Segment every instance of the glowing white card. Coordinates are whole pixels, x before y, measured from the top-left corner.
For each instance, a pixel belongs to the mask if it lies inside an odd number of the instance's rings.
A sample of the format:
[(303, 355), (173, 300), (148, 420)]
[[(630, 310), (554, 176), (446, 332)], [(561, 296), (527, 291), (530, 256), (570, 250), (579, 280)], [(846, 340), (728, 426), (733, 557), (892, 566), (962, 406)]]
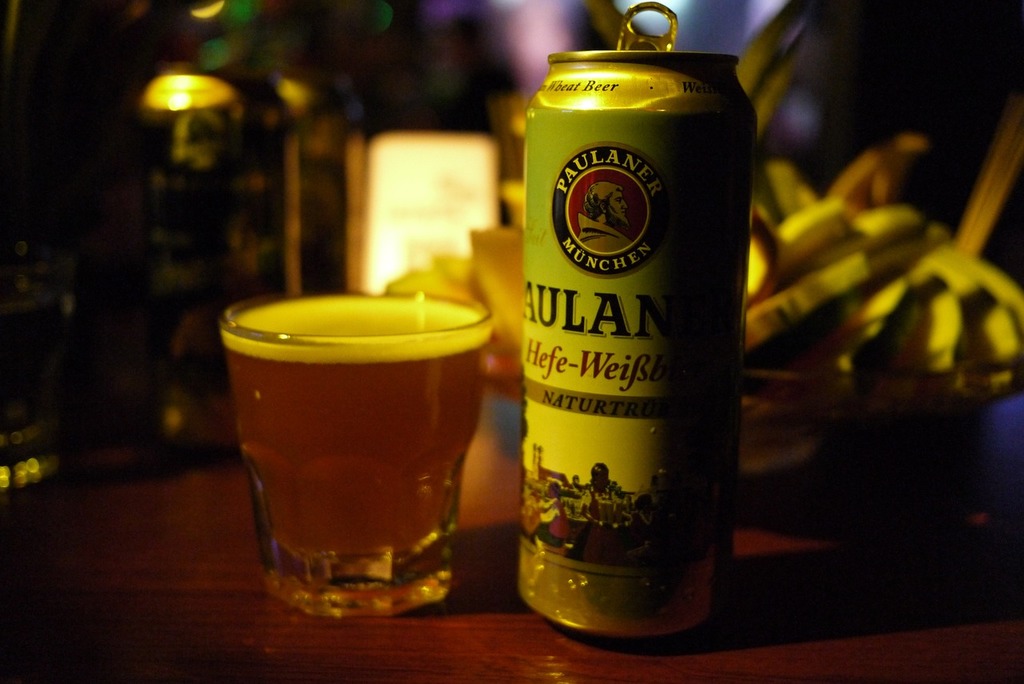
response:
[(363, 238), (363, 259), (360, 289), (373, 293), (383, 292), (388, 283), (412, 270), (429, 268), (435, 255), (469, 256), (471, 252), (470, 231), (500, 225), (499, 173), (497, 145), (490, 135), (479, 133), (416, 132), (383, 132), (370, 140), (367, 160), (368, 176), (365, 234)]

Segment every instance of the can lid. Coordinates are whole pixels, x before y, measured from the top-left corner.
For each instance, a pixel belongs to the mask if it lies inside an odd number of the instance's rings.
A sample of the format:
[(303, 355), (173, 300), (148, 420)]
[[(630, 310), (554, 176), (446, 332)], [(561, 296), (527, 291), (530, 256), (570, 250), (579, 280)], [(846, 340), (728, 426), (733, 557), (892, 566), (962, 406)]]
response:
[[(617, 50), (645, 50), (668, 51), (673, 50), (675, 44), (678, 26), (678, 21), (674, 12), (664, 5), (658, 2), (641, 2), (628, 8), (624, 14), (621, 22)], [(652, 35), (639, 31), (635, 25), (634, 21), (639, 15), (652, 12), (661, 16), (669, 23), (666, 31), (660, 35)]]

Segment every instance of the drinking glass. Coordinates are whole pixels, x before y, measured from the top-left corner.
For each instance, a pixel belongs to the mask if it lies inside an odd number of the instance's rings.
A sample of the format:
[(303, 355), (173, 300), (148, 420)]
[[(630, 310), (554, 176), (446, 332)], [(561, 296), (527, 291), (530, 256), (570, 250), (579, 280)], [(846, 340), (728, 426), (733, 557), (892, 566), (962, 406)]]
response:
[(270, 593), (313, 615), (395, 615), (444, 598), (450, 589), (451, 538), (454, 531), (463, 460), (477, 423), (483, 387), (481, 349), (491, 337), (490, 314), (481, 306), (415, 296), (321, 295), (250, 300), (230, 307), (221, 317), (220, 329), (227, 356), (242, 455), (248, 469), (265, 580)]

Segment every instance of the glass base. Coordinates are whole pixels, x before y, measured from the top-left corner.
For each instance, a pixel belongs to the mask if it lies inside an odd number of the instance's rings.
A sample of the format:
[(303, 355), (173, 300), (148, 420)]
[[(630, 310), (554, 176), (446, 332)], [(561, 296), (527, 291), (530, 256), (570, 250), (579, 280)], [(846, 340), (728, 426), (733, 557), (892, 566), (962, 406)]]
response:
[(451, 543), (455, 528), (460, 460), (451, 479), (452, 496), (441, 505), (437, 526), (405, 548), (381, 546), (379, 550), (356, 553), (344, 553), (336, 549), (297, 548), (283, 541), (275, 529), (263, 482), (251, 460), (246, 459), (249, 468), (257, 535), (266, 584), (270, 594), (309, 614), (335, 617), (358, 616), (389, 616), (407, 612), (444, 599), (449, 592), (451, 581)]
[(284, 576), (272, 572), (265, 575), (265, 584), (270, 594), (311, 615), (335, 617), (366, 616), (391, 616), (401, 614), (429, 604), (441, 601), (447, 596), (450, 586), (450, 573), (444, 572), (400, 585), (383, 582), (350, 580), (340, 584), (312, 585), (297, 578)]
[(272, 543), (274, 550), (272, 562), (266, 563), (265, 583), (270, 593), (309, 614), (336, 617), (379, 615), (384, 616), (397, 615), (444, 599), (449, 591), (451, 578), (449, 558), (450, 554), (446, 540), (436, 539), (432, 543), (401, 560), (389, 553), (372, 555), (342, 556), (333, 553), (299, 554)]

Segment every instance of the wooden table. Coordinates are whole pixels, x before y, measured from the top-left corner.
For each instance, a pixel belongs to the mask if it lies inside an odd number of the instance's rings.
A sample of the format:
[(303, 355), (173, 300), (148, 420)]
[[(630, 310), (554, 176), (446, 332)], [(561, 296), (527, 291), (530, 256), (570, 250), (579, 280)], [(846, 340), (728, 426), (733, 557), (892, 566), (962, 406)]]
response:
[[(68, 476), (10, 494), (0, 504), (0, 682), (187, 680), (386, 682), (516, 681), (564, 682), (761, 681), (1024, 681), (1024, 400), (1012, 397), (968, 418), (908, 420), (870, 429), (852, 426), (827, 436), (814, 459), (799, 466), (740, 479), (733, 591), (719, 631), (702, 639), (681, 637), (641, 643), (601, 644), (570, 638), (524, 607), (515, 591), (518, 409), (515, 402), (491, 396), (468, 462), (455, 561), (455, 587), (445, 605), (397, 618), (332, 619), (308, 617), (263, 594), (244, 474), (235, 458), (156, 471), (88, 476), (76, 471), (73, 454), (66, 458)], [(145, 446), (127, 445), (111, 456), (129, 463), (145, 455)]]

